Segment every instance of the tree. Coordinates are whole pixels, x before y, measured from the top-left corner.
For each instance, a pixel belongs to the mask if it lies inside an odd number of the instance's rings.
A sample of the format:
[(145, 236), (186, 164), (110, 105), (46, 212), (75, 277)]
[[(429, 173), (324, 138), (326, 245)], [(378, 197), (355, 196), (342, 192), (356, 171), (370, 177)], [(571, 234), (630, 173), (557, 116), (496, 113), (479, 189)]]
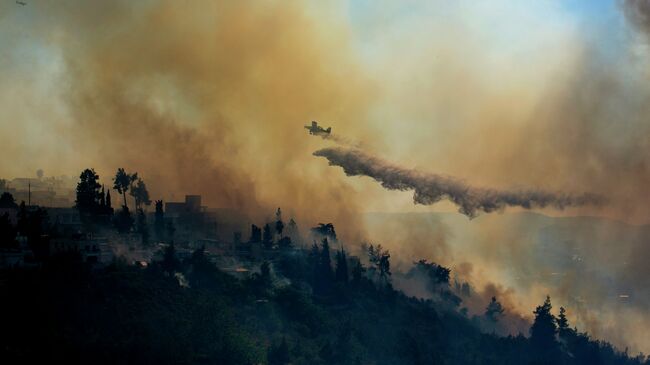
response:
[(337, 282), (347, 283), (349, 279), (348, 274), (348, 270), (347, 257), (344, 250), (342, 249), (337, 252), (336, 259), (336, 263), (335, 278)]
[(166, 231), (167, 237), (171, 240), (173, 240), (176, 229), (172, 221), (171, 220), (167, 222), (166, 227)]
[(105, 208), (106, 206), (106, 199), (104, 186), (102, 184), (100, 194), (99, 203), (100, 207)]
[(328, 281), (332, 279), (332, 271), (330, 251), (329, 243), (326, 237), (322, 241), (320, 253), (320, 262), (319, 260), (320, 268), (320, 273), (322, 278)]
[(368, 255), (370, 263), (374, 266), (374, 270), (379, 273), (380, 278), (384, 281), (387, 281), (389, 276), (393, 275), (390, 270), (390, 255), (388, 250), (384, 250), (381, 245), (377, 245), (376, 247), (371, 244), (368, 249)]
[(497, 322), (504, 312), (504, 310), (500, 302), (497, 301), (496, 297), (493, 296), (491, 300), (491, 301), (486, 308), (485, 315), (485, 317), (489, 320), (493, 322)]
[(288, 249), (292, 247), (292, 241), (290, 237), (286, 236), (278, 240), (278, 247), (281, 249)]
[(155, 203), (154, 227), (157, 239), (161, 240), (164, 236), (165, 231), (164, 218), (163, 204), (162, 200), (157, 200)]
[(557, 330), (555, 318), (551, 312), (552, 308), (550, 297), (548, 296), (542, 305), (537, 307), (533, 313), (535, 314), (535, 319), (530, 331), (531, 336), (530, 339), (532, 345), (541, 353), (552, 353), (557, 347), (556, 334)]
[(353, 257), (352, 259), (351, 257), (352, 267), (351, 273), (352, 277), (352, 283), (356, 285), (358, 285), (361, 281), (366, 270), (359, 259), (355, 257)]
[(271, 249), (273, 244), (273, 240), (270, 226), (267, 222), (263, 228), (263, 236), (262, 241), (266, 249)]
[(278, 235), (278, 236), (282, 237), (282, 235), (284, 228), (284, 224), (281, 220), (277, 220), (275, 224), (275, 229)]
[(127, 206), (126, 193), (129, 189), (134, 181), (137, 180), (137, 173), (131, 174), (127, 173), (124, 168), (118, 168), (118, 169), (114, 178), (114, 185), (113, 189), (117, 190), (121, 194), (123, 195), (124, 201), (124, 206)]
[(134, 222), (133, 218), (131, 216), (128, 206), (124, 205), (117, 215), (114, 218), (114, 223), (119, 233), (126, 233), (130, 232), (133, 226)]
[(263, 280), (265, 282), (269, 284), (271, 280), (270, 265), (268, 261), (264, 261), (260, 266), (260, 276)]
[(110, 195), (110, 191), (109, 189), (106, 193), (106, 199), (105, 197), (106, 204), (106, 208), (110, 210), (112, 207), (111, 197)]
[(130, 195), (134, 197), (136, 209), (141, 209), (143, 204), (149, 206), (151, 202), (148, 191), (144, 182), (141, 178), (138, 178), (136, 183), (133, 185), (131, 185)]
[(261, 229), (257, 226), (254, 224), (252, 224), (251, 227), (251, 235), (249, 241), (249, 242), (253, 243), (257, 243), (262, 241), (262, 236)]
[(177, 271), (180, 266), (180, 262), (178, 260), (176, 256), (176, 252), (175, 247), (173, 243), (170, 243), (164, 250), (163, 255), (163, 259), (161, 264), (163, 270), (169, 273), (173, 273)]
[(334, 241), (338, 240), (336, 234), (333, 223), (322, 224), (324, 223), (319, 223), (317, 227), (310, 228), (313, 233), (327, 237)]
[(137, 214), (137, 229), (138, 231), (141, 235), (142, 240), (142, 244), (146, 246), (149, 242), (149, 233), (148, 226), (146, 220), (146, 216), (143, 210), (144, 209), (138, 209)]
[(0, 208), (10, 208), (14, 209), (18, 207), (18, 206), (15, 201), (13, 195), (7, 192), (3, 192), (0, 196)]
[(319, 274), (320, 250), (318, 245), (315, 240), (309, 252), (308, 257), (308, 264), (311, 271), (311, 280), (313, 284), (317, 283), (319, 278)]
[(425, 260), (420, 260), (415, 263), (415, 269), (424, 272), (430, 280), (429, 289), (433, 290), (437, 287), (441, 285), (445, 286), (449, 286), (450, 278), (450, 274), (451, 270), (441, 265)]
[(291, 360), (290, 351), (286, 338), (283, 337), (282, 342), (278, 345), (272, 346), (268, 349), (268, 353), (267, 358), (269, 365), (281, 365), (290, 364)]
[(76, 193), (76, 208), (82, 213), (90, 214), (97, 213), (101, 194), (100, 190), (101, 186), (98, 182), (99, 178), (93, 168), (83, 170), (79, 177), (80, 179), (77, 184)]
[(276, 212), (276, 219), (275, 228), (276, 232), (279, 236), (281, 238), (285, 226), (283, 221), (282, 220), (281, 210), (278, 206), (278, 208)]
[(564, 307), (560, 307), (559, 314), (556, 321), (557, 326), (557, 330), (559, 338), (563, 340), (567, 340), (574, 332), (569, 326), (568, 320), (566, 316), (566, 311)]
[(289, 234), (292, 238), (293, 239), (297, 239), (298, 235), (298, 229), (297, 224), (293, 218), (292, 217), (288, 223), (287, 230), (288, 228), (288, 236)]
[(17, 216), (17, 229), (18, 233), (24, 236), (28, 236), (29, 226), (29, 217), (25, 202), (21, 201), (18, 211)]
[(312, 268), (313, 272), (312, 282), (314, 291), (319, 294), (327, 294), (331, 288), (333, 276), (331, 261), (329, 242), (328, 242), (327, 238), (323, 238), (320, 248), (315, 242), (309, 255), (309, 262)]
[(6, 213), (0, 216), (0, 248), (17, 248), (16, 235), (16, 229), (11, 222), (9, 215)]

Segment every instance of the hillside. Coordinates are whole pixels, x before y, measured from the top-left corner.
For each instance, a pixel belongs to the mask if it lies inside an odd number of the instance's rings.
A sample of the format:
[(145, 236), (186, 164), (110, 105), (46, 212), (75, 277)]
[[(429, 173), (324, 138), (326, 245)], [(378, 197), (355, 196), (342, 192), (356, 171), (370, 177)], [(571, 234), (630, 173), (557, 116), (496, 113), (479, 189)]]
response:
[[(132, 266), (121, 260), (104, 269), (94, 270), (76, 261), (74, 256), (58, 257), (40, 269), (4, 271), (1, 278), (3, 324), (1, 357), (12, 363), (23, 363), (45, 358), (50, 362), (73, 359), (81, 363), (170, 363), (265, 364), (385, 364), (640, 364), (605, 343), (593, 342), (586, 335), (572, 331), (552, 337), (547, 345), (523, 336), (505, 337), (480, 332), (476, 322), (458, 310), (456, 298), (444, 281), (435, 282), (433, 289), (448, 296), (432, 300), (410, 298), (392, 288), (389, 275), (383, 276), (383, 266), (363, 265), (353, 257), (343, 258), (326, 246), (305, 250), (285, 249), (272, 265), (262, 264), (259, 272), (245, 279), (237, 279), (218, 270), (199, 249), (183, 263), (176, 259), (172, 247), (166, 250), (163, 261), (146, 268)], [(432, 264), (419, 269), (439, 268)]]

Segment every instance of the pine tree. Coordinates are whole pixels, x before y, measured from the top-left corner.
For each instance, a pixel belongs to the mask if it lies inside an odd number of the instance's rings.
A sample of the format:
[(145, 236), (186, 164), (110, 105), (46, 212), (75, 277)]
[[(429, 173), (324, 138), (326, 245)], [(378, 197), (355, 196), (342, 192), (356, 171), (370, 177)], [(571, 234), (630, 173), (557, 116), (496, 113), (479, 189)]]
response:
[(164, 239), (165, 230), (164, 217), (163, 204), (162, 200), (157, 200), (155, 203), (154, 227), (157, 239), (161, 240)]
[(486, 318), (493, 322), (497, 322), (504, 312), (504, 310), (501, 304), (501, 303), (496, 300), (496, 297), (493, 296), (491, 300), (491, 301), (486, 308), (485, 315)]
[(14, 209), (18, 207), (12, 194), (7, 192), (3, 192), (0, 196), (0, 208), (12, 208)]
[(141, 235), (141, 241), (144, 246), (148, 245), (149, 241), (149, 231), (146, 220), (146, 216), (143, 209), (139, 208), (137, 212), (137, 229), (138, 231)]
[(366, 270), (363, 266), (358, 258), (354, 258), (351, 272), (352, 278), (352, 282), (354, 285), (358, 285), (361, 281)]
[(131, 185), (130, 195), (134, 197), (136, 209), (141, 209), (143, 204), (149, 206), (151, 202), (148, 191), (146, 185), (142, 179), (138, 178), (136, 183)]
[(282, 238), (283, 231), (285, 226), (284, 222), (282, 220), (282, 215), (281, 210), (279, 207), (276, 212), (276, 217), (275, 230), (279, 237)]
[(263, 228), (263, 236), (262, 241), (266, 249), (271, 249), (273, 245), (273, 241), (270, 224), (269, 226), (268, 222)]
[(330, 251), (329, 243), (327, 238), (323, 238), (320, 253), (320, 269), (321, 275), (325, 280), (331, 279), (332, 275), (332, 271)]
[(101, 188), (100, 199), (100, 203), (99, 203), (103, 210), (104, 207), (105, 209), (106, 204), (105, 191), (103, 184)]
[(347, 283), (349, 279), (348, 272), (347, 257), (344, 250), (342, 249), (339, 251), (337, 251), (336, 261), (337, 265), (336, 266), (335, 277), (337, 282)]
[(260, 237), (262, 236), (260, 228), (254, 224), (252, 224), (251, 227), (251, 235), (249, 241), (249, 242), (254, 243), (256, 243), (261, 242), (262, 238)]
[(531, 335), (530, 339), (531, 343), (536, 350), (549, 356), (556, 351), (557, 347), (556, 334), (557, 333), (556, 320), (551, 312), (552, 308), (550, 298), (548, 295), (545, 302), (534, 311), (535, 319), (530, 331)]
[(105, 197), (106, 203), (106, 205), (107, 209), (111, 209), (112, 207), (110, 191), (109, 189), (106, 193), (106, 199)]
[(130, 188), (134, 181), (138, 179), (137, 173), (131, 174), (127, 173), (124, 168), (118, 168), (118, 169), (114, 178), (114, 189), (118, 191), (118, 193), (122, 194), (124, 199), (124, 206), (127, 206), (126, 195), (127, 192)]
[(572, 332), (572, 330), (569, 326), (568, 320), (566, 317), (566, 311), (564, 307), (560, 307), (559, 314), (556, 321), (558, 330), (558, 335), (560, 339), (564, 339), (565, 340), (569, 337)]
[(88, 214), (96, 213), (99, 205), (100, 197), (100, 192), (99, 190), (101, 186), (98, 182), (99, 176), (95, 173), (94, 169), (85, 169), (80, 175), (76, 190), (76, 207), (81, 213)]

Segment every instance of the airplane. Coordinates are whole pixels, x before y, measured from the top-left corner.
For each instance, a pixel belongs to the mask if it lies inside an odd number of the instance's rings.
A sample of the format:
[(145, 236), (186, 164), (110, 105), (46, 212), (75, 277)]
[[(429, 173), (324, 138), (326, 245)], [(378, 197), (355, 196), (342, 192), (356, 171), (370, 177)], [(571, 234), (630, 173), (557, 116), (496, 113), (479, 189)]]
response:
[(20, 4), (18, 5), (24, 6), (28, 4), (25, 2), (20, 1), (16, 1), (16, 4)]
[(308, 129), (310, 134), (313, 135), (326, 134), (330, 134), (331, 132), (331, 126), (326, 129), (320, 127), (316, 121), (312, 121), (310, 126), (304, 126), (305, 129)]

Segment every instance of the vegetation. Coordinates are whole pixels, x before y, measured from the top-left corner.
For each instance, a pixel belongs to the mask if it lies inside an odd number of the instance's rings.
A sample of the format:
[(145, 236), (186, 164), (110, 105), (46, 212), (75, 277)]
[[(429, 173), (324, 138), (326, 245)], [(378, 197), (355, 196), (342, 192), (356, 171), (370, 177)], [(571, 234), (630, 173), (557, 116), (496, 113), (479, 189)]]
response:
[[(468, 283), (450, 285), (451, 269), (427, 260), (416, 261), (406, 273), (396, 271), (395, 276), (423, 283), (431, 299), (411, 298), (392, 287), (391, 253), (380, 245), (364, 245), (358, 257), (351, 254), (337, 241), (333, 224), (320, 224), (310, 231), (317, 239), (309, 249), (297, 248), (283, 231), (298, 232), (293, 219), (285, 228), (279, 207), (274, 222), (252, 227), (248, 244), (261, 244), (267, 252), (263, 260), (247, 262), (258, 270), (246, 277), (236, 278), (217, 268), (204, 246), (185, 256), (179, 256), (180, 247), (173, 244), (175, 228), (171, 221), (165, 221), (162, 201), (156, 201), (153, 227), (157, 239), (168, 242), (151, 265), (132, 265), (119, 256), (107, 268), (83, 262), (78, 252), (71, 251), (50, 255), (45, 244), (48, 237), (58, 233), (48, 222), (44, 209), (15, 204), (12, 195), (2, 194), (0, 204), (15, 210), (15, 225), (8, 214), (0, 215), (0, 249), (18, 251), (19, 242), (26, 242), (40, 264), (29, 268), (0, 270), (0, 311), (3, 315), (0, 336), (0, 358), (4, 363), (63, 362), (110, 364), (118, 363), (203, 364), (524, 364), (649, 364), (650, 360), (642, 355), (634, 358), (571, 327), (564, 307), (555, 317), (550, 296), (534, 310), (534, 320), (527, 335), (500, 337), (493, 330), (507, 311), (495, 296), (486, 302), (484, 314), (469, 319), (461, 303), (470, 290)], [(104, 192), (93, 169), (83, 170), (77, 189), (77, 208), (97, 223), (104, 214), (113, 218), (102, 223), (121, 233), (138, 232), (142, 237), (142, 247), (149, 246), (149, 229), (144, 209), (151, 201), (143, 181), (119, 168), (115, 178), (115, 188), (124, 198), (124, 206), (113, 216), (109, 194)], [(135, 221), (126, 203), (127, 190), (136, 199)]]
[[(259, 272), (242, 281), (224, 273), (210, 262), (204, 248), (198, 249), (185, 261), (177, 259), (174, 245), (167, 246), (159, 263), (143, 268), (128, 265), (119, 259), (105, 269), (92, 270), (71, 256), (57, 256), (40, 269), (4, 272), (0, 278), (4, 300), (0, 302), (0, 311), (13, 314), (4, 318), (0, 356), (12, 363), (36, 361), (39, 355), (48, 354), (48, 361), (69, 360), (85, 363), (143, 363), (289, 364), (648, 364), (644, 358), (631, 358), (606, 343), (591, 340), (589, 336), (570, 329), (564, 309), (554, 318), (550, 297), (536, 309), (530, 336), (503, 337), (481, 332), (463, 313), (434, 301), (406, 297), (379, 277), (373, 279), (358, 259), (351, 258), (342, 249), (336, 252), (335, 271), (330, 261), (328, 239), (308, 251), (291, 249), (282, 251), (274, 264), (262, 261)], [(494, 297), (487, 306), (486, 317), (497, 318), (504, 310)], [(357, 268), (348, 281), (347, 266)]]

